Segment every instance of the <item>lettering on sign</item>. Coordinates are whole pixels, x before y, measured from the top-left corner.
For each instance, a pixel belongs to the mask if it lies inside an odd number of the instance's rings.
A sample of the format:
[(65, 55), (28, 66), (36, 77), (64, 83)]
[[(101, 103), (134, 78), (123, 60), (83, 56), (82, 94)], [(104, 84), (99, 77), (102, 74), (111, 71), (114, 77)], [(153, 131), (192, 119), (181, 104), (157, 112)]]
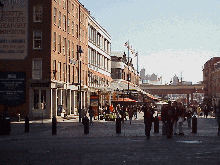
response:
[(27, 50), (28, 44), (27, 46), (28, 28), (28, 0), (1, 0), (1, 1), (4, 5), (3, 9), (0, 13), (0, 59), (10, 59), (14, 60), (23, 59), (27, 56)]

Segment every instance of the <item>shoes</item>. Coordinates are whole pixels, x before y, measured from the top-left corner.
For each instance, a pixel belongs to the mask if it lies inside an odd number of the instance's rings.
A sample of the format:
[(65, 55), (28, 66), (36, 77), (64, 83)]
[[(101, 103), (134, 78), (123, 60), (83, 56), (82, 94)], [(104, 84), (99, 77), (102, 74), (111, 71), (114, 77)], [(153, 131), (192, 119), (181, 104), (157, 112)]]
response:
[(184, 133), (179, 133), (180, 136), (184, 136)]
[(168, 139), (172, 138), (172, 136), (167, 136), (167, 140)]

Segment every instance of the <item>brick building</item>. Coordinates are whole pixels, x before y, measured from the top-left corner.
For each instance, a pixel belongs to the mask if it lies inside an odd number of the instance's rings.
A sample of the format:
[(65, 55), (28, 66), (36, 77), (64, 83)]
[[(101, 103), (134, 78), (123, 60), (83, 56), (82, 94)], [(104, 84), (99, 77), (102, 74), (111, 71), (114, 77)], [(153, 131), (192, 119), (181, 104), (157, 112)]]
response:
[(215, 102), (217, 104), (220, 99), (220, 92), (219, 87), (220, 79), (219, 75), (220, 75), (219, 67), (220, 57), (213, 57), (204, 64), (203, 73), (204, 92), (204, 104), (214, 105)]
[[(77, 0), (26, 0), (12, 1), (0, 0), (3, 3), (0, 27), (0, 36), (1, 40), (0, 45), (1, 49), (0, 54), (0, 70), (1, 74), (11, 75), (12, 72), (15, 75), (19, 73), (25, 73), (25, 100), (18, 106), (8, 105), (8, 112), (13, 116), (20, 112), (22, 116), (29, 115), (33, 117), (38, 117), (43, 115), (44, 118), (50, 118), (58, 114), (58, 108), (64, 108), (67, 114), (77, 114), (78, 101), (80, 96), (82, 102), (81, 106), (87, 106), (88, 84), (88, 19), (89, 13), (85, 7)], [(81, 83), (81, 95), (77, 92), (79, 88), (78, 83)], [(5, 106), (1, 101), (1, 112)], [(81, 46), (83, 53), (77, 53)], [(81, 70), (78, 69), (81, 63)]]

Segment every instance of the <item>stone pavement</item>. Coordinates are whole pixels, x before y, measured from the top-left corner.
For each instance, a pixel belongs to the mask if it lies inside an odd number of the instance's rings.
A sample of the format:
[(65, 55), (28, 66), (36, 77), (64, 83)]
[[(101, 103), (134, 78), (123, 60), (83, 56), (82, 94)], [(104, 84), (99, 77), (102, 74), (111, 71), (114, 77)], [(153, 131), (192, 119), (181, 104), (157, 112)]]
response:
[(184, 130), (185, 136), (174, 135), (172, 139), (167, 139), (165, 135), (161, 135), (161, 122), (159, 133), (153, 133), (153, 126), (151, 133), (151, 138), (147, 140), (144, 134), (143, 113), (138, 113), (138, 120), (133, 120), (131, 125), (127, 120), (122, 126), (122, 130), (121, 134), (116, 134), (116, 123), (112, 121), (99, 121), (95, 120), (93, 125), (90, 127), (89, 134), (85, 135), (84, 132), (84, 126), (78, 122), (78, 118), (64, 119), (58, 118), (57, 129), (57, 135), (52, 135), (51, 125), (51, 120), (37, 121), (30, 122), (30, 133), (24, 133), (24, 121), (12, 123), (12, 130), (10, 135), (0, 135), (0, 164), (38, 164), (42, 165), (55, 164), (98, 165), (127, 164), (131, 165), (146, 164), (188, 164), (210, 164), (220, 164), (220, 138), (217, 134), (217, 123), (215, 118), (198, 118), (198, 128), (197, 133), (191, 133), (191, 129), (186, 128), (188, 123), (184, 122)]
[[(65, 119), (58, 117), (57, 120), (57, 137), (114, 137), (122, 136), (131, 137), (144, 137), (145, 135), (143, 120), (143, 112), (138, 113), (138, 119), (133, 119), (131, 125), (128, 120), (121, 124), (121, 134), (116, 134), (116, 122), (114, 121), (94, 120), (94, 124), (89, 127), (89, 134), (85, 135), (84, 132), (84, 126), (78, 121), (78, 117), (74, 116), (71, 116)], [(21, 136), (30, 136), (33, 134), (40, 137), (47, 136), (51, 136), (52, 132), (52, 128), (51, 119), (43, 119), (45, 120), (30, 121), (30, 133), (24, 133), (24, 121), (16, 122), (12, 122), (12, 130), (9, 136), (4, 135), (0, 136), (0, 140), (5, 138), (9, 138)], [(207, 117), (209, 118), (199, 117), (197, 120), (197, 133), (190, 133), (193, 131), (187, 127), (187, 122), (185, 121), (183, 125), (183, 128), (185, 136), (213, 136), (213, 137), (217, 136), (217, 132), (218, 126), (215, 118)], [(159, 133), (154, 133), (154, 123), (152, 126), (151, 132), (151, 136), (161, 136), (162, 130), (162, 124), (160, 120)]]

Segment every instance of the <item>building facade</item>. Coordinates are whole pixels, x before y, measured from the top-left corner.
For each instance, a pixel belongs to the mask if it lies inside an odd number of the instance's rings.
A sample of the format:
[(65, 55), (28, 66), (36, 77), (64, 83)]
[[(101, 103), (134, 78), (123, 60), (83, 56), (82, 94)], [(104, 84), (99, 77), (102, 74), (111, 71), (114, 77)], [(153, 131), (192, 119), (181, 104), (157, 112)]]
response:
[(218, 104), (219, 99), (220, 101), (220, 97), (219, 82), (220, 82), (219, 75), (220, 75), (219, 68), (220, 57), (213, 57), (204, 64), (203, 73), (204, 92), (204, 104), (208, 105), (212, 106), (210, 105)]
[[(89, 93), (89, 97), (96, 98), (98, 99), (99, 108), (101, 107), (105, 107), (109, 105), (110, 105), (111, 91), (110, 91), (105, 90), (109, 87), (112, 80), (111, 75), (111, 60), (110, 56), (111, 50), (111, 37), (108, 33), (103, 27), (99, 25), (95, 19), (95, 18), (90, 15), (89, 14), (88, 21), (88, 79)], [(95, 111), (98, 107), (98, 105), (96, 105), (95, 101), (91, 100), (90, 99), (90, 104), (92, 104)]]
[[(29, 115), (32, 117), (39, 117), (50, 118), (59, 114), (59, 109), (65, 109), (67, 114), (77, 114), (77, 109), (79, 105), (79, 100), (81, 100), (81, 106), (87, 106), (88, 84), (88, 21), (89, 13), (85, 7), (77, 0), (49, 0), (45, 1), (39, 0), (22, 0), (17, 3), (8, 3), (10, 1), (2, 0), (3, 5), (0, 34), (5, 41), (2, 41), (0, 47), (4, 48), (0, 53), (0, 72), (7, 74), (25, 72), (25, 101), (18, 106), (8, 105), (8, 112), (13, 116), (20, 112), (21, 115)], [(5, 105), (1, 103), (1, 111), (3, 111)], [(79, 94), (79, 83), (81, 86), (81, 94)], [(10, 39), (10, 36), (18, 39), (14, 40)], [(80, 48), (84, 53), (78, 53)], [(16, 52), (11, 51), (12, 47)]]

